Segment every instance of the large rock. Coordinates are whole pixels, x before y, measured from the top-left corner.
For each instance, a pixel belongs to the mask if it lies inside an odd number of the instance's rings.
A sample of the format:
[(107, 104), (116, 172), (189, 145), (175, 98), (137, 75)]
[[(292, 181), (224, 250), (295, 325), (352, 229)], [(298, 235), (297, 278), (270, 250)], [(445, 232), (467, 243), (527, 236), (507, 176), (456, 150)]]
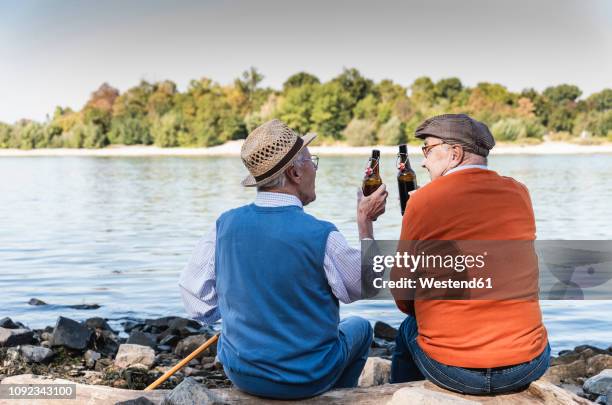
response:
[(52, 346), (63, 346), (70, 349), (79, 350), (85, 350), (92, 341), (93, 333), (92, 331), (82, 324), (71, 319), (60, 316), (58, 319), (53, 333)]
[(109, 325), (105, 319), (100, 317), (94, 317), (86, 319), (83, 323), (87, 327), (93, 330), (98, 329), (103, 330), (107, 330), (113, 332), (112, 328)]
[[(187, 337), (181, 340), (177, 345), (174, 352), (179, 357), (183, 358), (185, 357), (194, 351), (209, 339), (212, 337), (207, 334), (200, 334)], [(201, 356), (216, 356), (216, 344), (212, 344)]]
[[(495, 396), (470, 396), (457, 394), (439, 388), (428, 382), (423, 381), (399, 384), (388, 384), (368, 388), (340, 389), (332, 390), (316, 397), (298, 401), (282, 401), (282, 404), (319, 405), (383, 405), (390, 401), (395, 393), (402, 388), (418, 389), (424, 401), (429, 396), (438, 398), (437, 394), (441, 393), (462, 399), (484, 404), (509, 405), (527, 404), (592, 405), (592, 403), (571, 393), (544, 381), (538, 380), (523, 391)], [(159, 389), (148, 392), (112, 388), (104, 386), (95, 386), (80, 384), (76, 384), (77, 400), (70, 400), (70, 404), (104, 405), (144, 397), (157, 404), (161, 403), (163, 397), (169, 394), (168, 390)], [(253, 405), (268, 405), (272, 402), (281, 402), (252, 396), (236, 389), (211, 389), (210, 392), (214, 393), (221, 401)], [(11, 384), (72, 383), (66, 380), (52, 380), (30, 375), (20, 375), (22, 376), (6, 377), (0, 384)], [(11, 400), (9, 405), (32, 405), (31, 398), (21, 400)], [(37, 400), (35, 405), (50, 405), (60, 403), (56, 401)]]
[(580, 359), (568, 364), (561, 364), (554, 366), (550, 366), (542, 378), (545, 380), (557, 385), (564, 383), (569, 384), (580, 384), (579, 379), (583, 378), (586, 374), (586, 360)]
[(597, 354), (587, 360), (587, 376), (593, 376), (597, 374), (606, 369), (612, 369), (612, 356), (605, 354)]
[(594, 394), (605, 395), (608, 391), (612, 390), (612, 369), (607, 369), (594, 376), (585, 381), (583, 386), (583, 390), (589, 393)]
[(10, 347), (19, 345), (32, 343), (33, 339), (33, 332), (30, 330), (21, 328), (17, 329), (11, 329), (0, 327), (0, 347)]
[(187, 377), (176, 387), (171, 392), (166, 398), (163, 403), (165, 405), (215, 405), (228, 404), (216, 396), (213, 391), (208, 389), (203, 385), (199, 383), (191, 377)]
[(387, 324), (380, 321), (376, 321), (374, 328), (374, 336), (380, 338), (390, 341), (394, 341), (397, 335), (398, 330)]
[(477, 405), (481, 403), (478, 402), (462, 398), (449, 394), (428, 390), (424, 388), (402, 388), (394, 393), (390, 401), (387, 402), (387, 405), (403, 405), (408, 404), (431, 405)]
[(91, 350), (87, 350), (84, 355), (83, 357), (88, 368), (92, 369), (94, 368), (97, 361), (101, 359), (101, 354), (95, 351)]
[(126, 343), (140, 345), (144, 346), (148, 346), (155, 349), (156, 345), (156, 341), (155, 336), (151, 334), (138, 331), (132, 331)]
[(370, 387), (385, 384), (390, 382), (391, 366), (391, 361), (377, 357), (369, 357), (359, 378), (358, 385), (360, 387)]
[(5, 318), (0, 319), (0, 326), (1, 328), (12, 329), (18, 329), (19, 327), (18, 325), (13, 322), (11, 318), (7, 317), (3, 317)]
[[(80, 384), (76, 383), (76, 399), (66, 400), (52, 400), (38, 399), (33, 401), (31, 398), (25, 399), (16, 399), (4, 402), (0, 398), (0, 404), (13, 405), (54, 405), (58, 404), (75, 405), (85, 404), (90, 405), (112, 405), (122, 401), (134, 400), (143, 396), (157, 405), (161, 404), (165, 396), (168, 394), (169, 390), (159, 389), (148, 392), (144, 392), (140, 390), (117, 389), (105, 386)], [(0, 384), (75, 384), (73, 381), (61, 379), (51, 379), (40, 376), (27, 374), (4, 378)]]
[(119, 347), (114, 363), (118, 368), (127, 368), (130, 366), (137, 364), (142, 364), (150, 368), (154, 364), (155, 358), (155, 353), (153, 349), (147, 346), (131, 344), (121, 344)]
[(48, 348), (36, 346), (29, 345), (25, 345), (20, 347), (21, 354), (26, 361), (30, 363), (48, 363), (54, 356), (54, 352)]

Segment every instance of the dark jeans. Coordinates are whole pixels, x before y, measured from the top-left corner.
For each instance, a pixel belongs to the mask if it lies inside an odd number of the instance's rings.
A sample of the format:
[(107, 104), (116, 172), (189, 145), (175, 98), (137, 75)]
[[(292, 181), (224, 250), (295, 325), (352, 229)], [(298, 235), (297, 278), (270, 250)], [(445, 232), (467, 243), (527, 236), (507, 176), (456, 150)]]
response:
[(506, 367), (501, 367), (480, 369), (449, 366), (438, 362), (427, 356), (417, 343), (416, 339), (418, 335), (417, 324), (414, 317), (408, 316), (401, 324), (396, 340), (396, 345), (392, 360), (391, 382), (396, 383), (422, 380), (426, 378), (437, 385), (446, 389), (466, 394), (493, 394), (514, 391), (522, 388), (543, 375), (549, 366), (550, 360), (550, 348), (548, 344), (542, 353), (531, 361)]
[(229, 368), (225, 367), (225, 372), (234, 385), (240, 389), (256, 396), (279, 399), (301, 399), (318, 395), (333, 388), (351, 388), (357, 386), (358, 380), (367, 360), (369, 351), (373, 337), (372, 327), (368, 321), (362, 318), (353, 316), (343, 319), (339, 324), (339, 333), (340, 347), (343, 352), (344, 362), (342, 369), (337, 371), (336, 375), (328, 376), (322, 380), (306, 384), (290, 384), (277, 382), (263, 378), (244, 375), (232, 372)]

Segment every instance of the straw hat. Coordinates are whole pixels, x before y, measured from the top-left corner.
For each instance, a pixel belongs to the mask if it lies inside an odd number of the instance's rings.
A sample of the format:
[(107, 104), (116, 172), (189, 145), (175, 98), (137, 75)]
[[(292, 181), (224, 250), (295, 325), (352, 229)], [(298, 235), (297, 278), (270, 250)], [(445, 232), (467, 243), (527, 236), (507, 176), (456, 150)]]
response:
[(315, 138), (316, 134), (310, 133), (301, 137), (281, 121), (276, 119), (267, 122), (258, 127), (249, 134), (241, 148), (241, 159), (251, 174), (243, 179), (241, 184), (247, 187), (260, 185), (282, 173), (290, 164), (293, 158)]

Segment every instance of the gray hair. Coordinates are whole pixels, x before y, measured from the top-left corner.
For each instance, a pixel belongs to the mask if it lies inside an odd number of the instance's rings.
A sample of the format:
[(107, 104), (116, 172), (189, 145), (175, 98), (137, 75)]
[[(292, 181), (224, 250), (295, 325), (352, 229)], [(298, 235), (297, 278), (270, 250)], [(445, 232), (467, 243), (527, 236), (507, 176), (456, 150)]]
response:
[[(286, 182), (286, 176), (284, 171), (279, 175), (275, 176), (270, 179), (257, 187), (257, 191), (264, 191), (281, 188), (285, 186)], [(296, 167), (301, 168), (304, 162), (307, 158), (307, 150), (308, 149), (304, 148), (290, 161), (290, 165), (288, 167), (292, 165)]]

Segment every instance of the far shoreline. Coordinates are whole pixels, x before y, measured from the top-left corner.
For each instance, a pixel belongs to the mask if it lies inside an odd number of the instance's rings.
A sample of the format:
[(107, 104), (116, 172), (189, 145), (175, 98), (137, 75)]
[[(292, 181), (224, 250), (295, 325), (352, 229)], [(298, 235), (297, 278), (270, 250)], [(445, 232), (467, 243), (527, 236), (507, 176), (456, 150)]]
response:
[[(50, 157), (54, 156), (61, 157), (65, 156), (84, 157), (140, 157), (173, 156), (239, 156), (243, 141), (239, 140), (212, 147), (188, 148), (179, 147), (173, 148), (162, 148), (154, 146), (138, 145), (129, 146), (115, 145), (99, 149), (88, 149), (54, 148), (24, 150), (18, 149), (0, 149), (0, 157)], [(531, 145), (509, 144), (497, 144), (491, 152), (491, 155), (535, 155), (600, 154), (612, 154), (612, 143), (607, 143), (596, 145), (581, 145), (567, 142), (548, 141), (538, 144)], [(345, 145), (333, 145), (331, 146), (309, 146), (311, 153), (323, 156), (357, 156), (368, 155), (372, 149), (379, 149), (383, 155), (397, 155), (397, 146), (387, 146), (377, 145), (356, 147)], [(420, 146), (408, 145), (409, 154), (420, 154)]]

